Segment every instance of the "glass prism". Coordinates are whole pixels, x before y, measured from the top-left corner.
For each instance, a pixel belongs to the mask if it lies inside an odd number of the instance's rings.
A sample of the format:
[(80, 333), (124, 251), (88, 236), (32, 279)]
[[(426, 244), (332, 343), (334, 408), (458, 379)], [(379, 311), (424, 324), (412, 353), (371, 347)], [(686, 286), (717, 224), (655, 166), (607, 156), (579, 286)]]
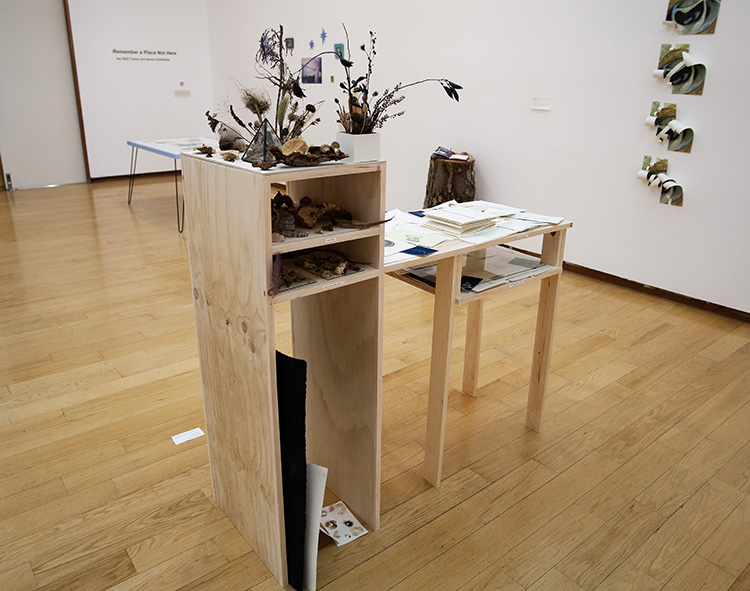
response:
[(270, 146), (275, 146), (281, 148), (282, 144), (273, 128), (267, 119), (264, 119), (262, 124), (256, 133), (242, 157), (243, 161), (256, 163), (273, 161), (274, 158), (270, 151)]

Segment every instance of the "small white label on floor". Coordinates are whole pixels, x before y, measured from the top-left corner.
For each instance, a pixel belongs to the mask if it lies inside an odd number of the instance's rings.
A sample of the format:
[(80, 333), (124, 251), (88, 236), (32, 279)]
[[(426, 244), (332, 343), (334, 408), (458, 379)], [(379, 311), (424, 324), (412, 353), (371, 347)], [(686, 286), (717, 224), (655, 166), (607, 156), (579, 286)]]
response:
[(177, 445), (199, 437), (205, 434), (201, 428), (197, 428), (181, 433), (172, 437), (173, 442)]

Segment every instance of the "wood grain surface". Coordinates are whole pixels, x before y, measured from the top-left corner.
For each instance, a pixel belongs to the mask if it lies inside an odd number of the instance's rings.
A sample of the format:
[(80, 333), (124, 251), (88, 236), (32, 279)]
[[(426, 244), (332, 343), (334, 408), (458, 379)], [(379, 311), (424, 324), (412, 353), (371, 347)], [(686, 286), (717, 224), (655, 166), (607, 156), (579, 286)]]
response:
[[(361, 589), (522, 591), (689, 590), (746, 591), (750, 588), (749, 496), (750, 492), (750, 325), (565, 271), (559, 277), (557, 313), (542, 433), (524, 427), (539, 290), (533, 285), (509, 290), (483, 302), (482, 347), (476, 397), (461, 394), (467, 306), (458, 306), (453, 331), (442, 484), (434, 489), (423, 478), (434, 298), (388, 276), (383, 288), (382, 385), (381, 528), (342, 547), (326, 544), (319, 553), (318, 588), (323, 591)], [(175, 446), (169, 437), (199, 426), (205, 429), (187, 240), (175, 230), (173, 177), (139, 178), (132, 207), (127, 206), (127, 179), (0, 194), (0, 590), (58, 590), (261, 591), (281, 588), (271, 572), (230, 522), (213, 495), (206, 437)], [(275, 305), (274, 336), (280, 350), (292, 355), (291, 305)]]

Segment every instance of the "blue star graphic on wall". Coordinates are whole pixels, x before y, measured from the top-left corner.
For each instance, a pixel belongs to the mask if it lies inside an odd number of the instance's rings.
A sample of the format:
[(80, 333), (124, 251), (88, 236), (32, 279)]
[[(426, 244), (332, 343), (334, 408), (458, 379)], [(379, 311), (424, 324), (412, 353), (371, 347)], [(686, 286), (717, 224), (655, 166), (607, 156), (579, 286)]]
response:
[(320, 36), (323, 44), (325, 43), (327, 36), (327, 34), (324, 28), (322, 28), (322, 31)]
[(312, 40), (310, 40), (309, 44), (309, 48), (312, 50), (314, 47), (314, 41)]

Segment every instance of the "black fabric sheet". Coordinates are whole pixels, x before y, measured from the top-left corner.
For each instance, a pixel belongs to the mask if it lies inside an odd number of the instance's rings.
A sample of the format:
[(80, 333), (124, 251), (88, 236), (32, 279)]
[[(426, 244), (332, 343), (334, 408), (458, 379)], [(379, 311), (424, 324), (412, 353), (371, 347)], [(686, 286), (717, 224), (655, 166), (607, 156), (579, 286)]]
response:
[(287, 559), (287, 568), (289, 584), (298, 591), (302, 591), (303, 587), (304, 551), (306, 522), (306, 449), (305, 426), (306, 383), (307, 365), (306, 361), (292, 358), (276, 351), (276, 364), (280, 442)]

